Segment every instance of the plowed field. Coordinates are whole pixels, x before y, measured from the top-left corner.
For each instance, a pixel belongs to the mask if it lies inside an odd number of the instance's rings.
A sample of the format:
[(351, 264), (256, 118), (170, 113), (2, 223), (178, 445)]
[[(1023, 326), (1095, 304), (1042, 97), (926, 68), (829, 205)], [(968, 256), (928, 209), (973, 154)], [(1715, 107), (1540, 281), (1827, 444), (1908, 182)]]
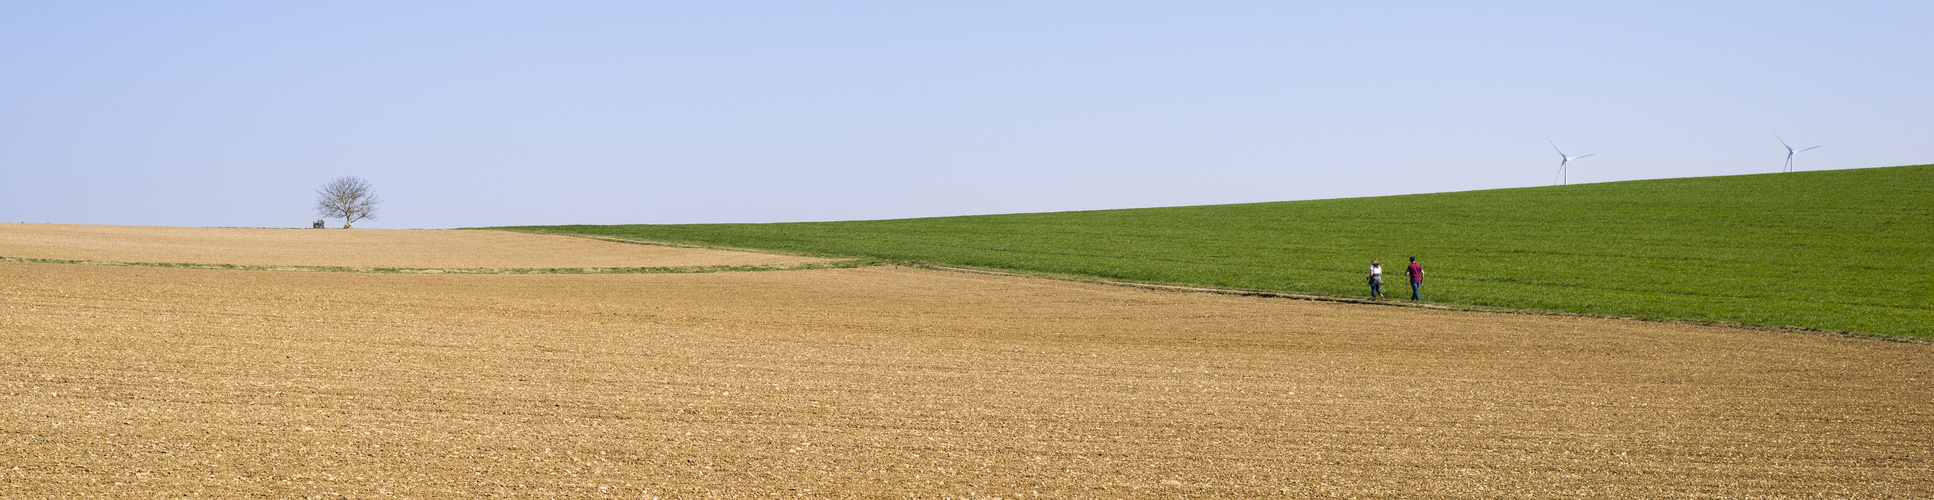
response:
[[(0, 497), (101, 496), (427, 497), (510, 496), (710, 497), (1253, 497), (1282, 496), (1927, 497), (1934, 491), (1934, 347), (1807, 334), (1601, 319), (1469, 312), (1177, 292), (893, 267), (693, 274), (559, 275), (423, 275), (178, 269), (0, 262)], [(472, 259), (454, 246), (430, 258)]]
[(352, 267), (454, 268), (668, 267), (783, 265), (824, 260), (791, 256), (617, 243), (572, 237), (493, 231), (334, 229), (180, 228), (162, 227), (0, 223), (0, 257), (146, 263), (220, 264), (251, 266), (329, 266)]

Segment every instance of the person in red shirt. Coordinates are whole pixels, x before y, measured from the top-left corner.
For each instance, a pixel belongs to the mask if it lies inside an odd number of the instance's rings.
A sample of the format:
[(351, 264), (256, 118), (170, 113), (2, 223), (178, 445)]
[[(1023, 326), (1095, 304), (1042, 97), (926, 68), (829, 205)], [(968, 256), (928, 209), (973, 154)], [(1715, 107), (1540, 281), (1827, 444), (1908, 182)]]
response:
[(1421, 302), (1420, 287), (1424, 277), (1424, 272), (1421, 265), (1416, 261), (1416, 257), (1411, 256), (1409, 265), (1405, 272), (1410, 278), (1413, 293), (1412, 300)]

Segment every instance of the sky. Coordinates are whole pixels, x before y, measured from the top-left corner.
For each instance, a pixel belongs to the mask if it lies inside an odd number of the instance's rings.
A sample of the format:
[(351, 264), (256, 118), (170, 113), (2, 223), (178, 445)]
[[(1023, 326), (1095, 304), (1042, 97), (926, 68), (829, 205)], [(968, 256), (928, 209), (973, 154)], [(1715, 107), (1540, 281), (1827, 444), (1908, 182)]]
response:
[(831, 221), (1262, 202), (1543, 186), (1557, 182), (1559, 153), (1594, 156), (1570, 162), (1569, 183), (1780, 172), (1787, 156), (1776, 134), (1796, 147), (1823, 146), (1795, 157), (1798, 171), (1934, 164), (1934, 2), (1281, 2), (1277, 1), (685, 2), (43, 2), (0, 0), (0, 222), (223, 227), (309, 227), (319, 186), (342, 175), (367, 179), (381, 199), (377, 216), (357, 228), (442, 228), (507, 225)]

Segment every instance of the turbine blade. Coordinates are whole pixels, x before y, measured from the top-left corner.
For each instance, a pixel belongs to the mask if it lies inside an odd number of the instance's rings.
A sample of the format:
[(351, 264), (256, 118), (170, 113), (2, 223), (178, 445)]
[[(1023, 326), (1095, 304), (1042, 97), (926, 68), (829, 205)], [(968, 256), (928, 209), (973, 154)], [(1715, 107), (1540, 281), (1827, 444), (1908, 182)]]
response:
[(1780, 141), (1783, 146), (1787, 147), (1787, 149), (1791, 150), (1792, 148), (1784, 142), (1782, 137), (1781, 137), (1776, 133), (1775, 132), (1776, 138)]
[(1580, 156), (1579, 156), (1572, 158), (1574, 159), (1578, 159), (1593, 156), (1595, 156), (1595, 154), (1588, 154)]
[(1822, 146), (1813, 146), (1815, 147), (1810, 147), (1803, 149), (1797, 150), (1800, 151), (1806, 151), (1818, 148)]
[(1548, 140), (1554, 148), (1554, 150), (1558, 152), (1561, 156), (1565, 156), (1561, 149), (1556, 146), (1554, 141), (1552, 141), (1548, 136)]

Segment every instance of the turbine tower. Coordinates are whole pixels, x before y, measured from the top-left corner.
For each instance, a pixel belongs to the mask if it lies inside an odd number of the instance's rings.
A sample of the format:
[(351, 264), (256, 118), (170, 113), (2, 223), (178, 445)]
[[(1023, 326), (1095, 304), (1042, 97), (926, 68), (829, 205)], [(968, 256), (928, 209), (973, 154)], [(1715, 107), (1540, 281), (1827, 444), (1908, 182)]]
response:
[(1796, 150), (1782, 140), (1784, 139), (1776, 134), (1776, 138), (1780, 140), (1781, 144), (1785, 147), (1788, 152), (1786, 159), (1784, 171), (1787, 172), (1791, 172), (1793, 163), (1794, 156), (1799, 152), (1802, 152), (1821, 147), (1822, 146), (1814, 146)]
[(1567, 180), (1566, 175), (1566, 167), (1569, 161), (1583, 158), (1596, 155), (1594, 154), (1588, 154), (1577, 156), (1566, 156), (1555, 144), (1548, 136), (1548, 142), (1550, 142), (1561, 157), (1561, 161), (1559, 175), (1559, 180), (1561, 185), (1565, 184)]

